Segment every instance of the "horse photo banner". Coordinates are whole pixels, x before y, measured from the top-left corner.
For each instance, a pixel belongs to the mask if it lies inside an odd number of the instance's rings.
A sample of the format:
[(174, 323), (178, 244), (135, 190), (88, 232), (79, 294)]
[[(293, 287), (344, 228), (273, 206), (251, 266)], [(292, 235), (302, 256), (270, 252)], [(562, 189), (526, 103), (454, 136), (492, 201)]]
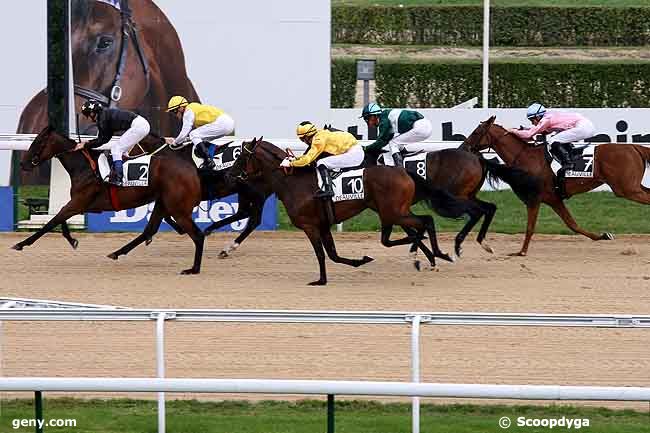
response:
[[(101, 213), (97, 214), (90, 213), (86, 215), (87, 230), (91, 232), (141, 232), (148, 222), (155, 203), (150, 204), (134, 209)], [(193, 216), (195, 223), (203, 230), (213, 223), (228, 217), (237, 212), (239, 206), (236, 194), (221, 199), (209, 201), (202, 201), (199, 206), (194, 209)], [(277, 226), (277, 201), (274, 194), (267, 199), (263, 210), (262, 221), (258, 230), (275, 230)], [(245, 219), (225, 226), (219, 231), (242, 231), (249, 220)], [(173, 230), (164, 220), (160, 227), (161, 231)]]

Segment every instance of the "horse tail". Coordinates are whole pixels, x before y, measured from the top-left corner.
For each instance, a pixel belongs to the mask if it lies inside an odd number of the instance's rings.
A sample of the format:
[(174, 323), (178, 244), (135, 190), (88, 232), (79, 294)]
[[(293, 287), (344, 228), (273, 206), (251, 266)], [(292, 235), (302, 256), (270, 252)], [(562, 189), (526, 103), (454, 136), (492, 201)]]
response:
[(415, 184), (416, 190), (416, 199), (423, 199), (427, 201), (428, 206), (438, 214), (443, 217), (456, 219), (461, 218), (464, 214), (468, 214), (472, 215), (481, 213), (480, 208), (474, 203), (468, 200), (457, 198), (445, 190), (432, 187), (423, 179), (415, 173), (407, 172)]
[(650, 168), (650, 148), (637, 144), (632, 145), (634, 146), (634, 147), (637, 151), (647, 167)]
[(510, 167), (499, 163), (492, 159), (489, 160), (481, 158), (487, 173), (487, 178), (490, 185), (495, 189), (497, 180), (502, 180), (510, 186), (519, 199), (527, 205), (535, 203), (539, 198), (542, 189), (541, 180), (536, 176), (534, 176), (523, 170), (515, 167)]

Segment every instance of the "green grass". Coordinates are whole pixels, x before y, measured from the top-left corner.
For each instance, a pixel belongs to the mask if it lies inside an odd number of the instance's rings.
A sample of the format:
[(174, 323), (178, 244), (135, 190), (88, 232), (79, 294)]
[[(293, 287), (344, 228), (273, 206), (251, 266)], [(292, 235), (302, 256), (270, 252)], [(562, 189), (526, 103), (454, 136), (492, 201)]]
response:
[[(326, 430), (326, 410), (324, 401), (307, 400), (298, 402), (268, 401), (253, 403), (238, 401), (213, 402), (171, 401), (167, 402), (167, 431), (190, 433), (232, 433), (236, 432), (255, 433), (320, 433)], [(611, 410), (600, 408), (579, 408), (567, 406), (518, 406), (436, 405), (424, 404), (421, 408), (421, 431), (426, 432), (449, 433), (491, 433), (504, 432), (497, 424), (501, 416), (509, 416), (515, 423), (517, 417), (536, 418), (550, 418), (589, 419), (589, 427), (582, 428), (593, 433), (638, 433), (650, 431), (650, 420), (648, 414), (629, 410)], [(151, 433), (156, 431), (156, 402), (131, 400), (82, 400), (45, 398), (44, 419), (76, 419), (76, 428), (46, 428), (50, 432), (101, 433)], [(405, 433), (411, 431), (410, 404), (384, 404), (366, 401), (338, 401), (336, 407), (336, 431), (340, 433)], [(32, 401), (24, 400), (2, 401), (0, 415), (0, 431), (33, 432), (33, 428), (24, 427), (13, 429), (11, 420), (33, 418)], [(524, 429), (513, 426), (507, 431), (523, 431), (540, 432), (551, 430), (529, 427)], [(557, 427), (552, 432), (576, 431)]]
[[(648, 0), (491, 0), (491, 6), (500, 6), (504, 7), (515, 6), (548, 6), (571, 7), (606, 6), (611, 7), (650, 7)], [(370, 6), (374, 5), (389, 6), (395, 6), (401, 4), (405, 6), (439, 5), (448, 6), (464, 6), (468, 5), (477, 6), (483, 5), (483, 0), (332, 0), (332, 6), (343, 5), (357, 5)]]
[[(609, 231), (617, 234), (632, 233), (650, 233), (650, 207), (615, 197), (612, 193), (602, 192), (595, 192), (575, 196), (566, 202), (575, 219), (584, 228), (598, 233)], [(479, 198), (496, 204), (498, 209), (490, 228), (490, 232), (503, 233), (521, 233), (525, 231), (527, 218), (525, 205), (521, 202), (509, 191), (481, 192)], [(561, 234), (568, 234), (572, 233), (548, 206), (542, 204), (536, 229), (536, 233)], [(372, 211), (367, 210), (344, 223), (344, 231), (380, 231), (378, 216)], [(439, 217), (435, 217), (436, 226), (439, 231), (458, 232), (465, 221), (452, 220)], [(284, 208), (280, 204), (279, 215), (279, 228), (295, 230), (289, 221)], [(419, 204), (414, 207), (415, 213), (432, 213), (424, 205)]]
[(27, 206), (23, 205), (22, 202), (25, 198), (48, 198), (49, 186), (45, 185), (34, 185), (30, 186), (20, 186), (18, 194), (18, 216), (17, 221), (28, 219), (28, 210)]

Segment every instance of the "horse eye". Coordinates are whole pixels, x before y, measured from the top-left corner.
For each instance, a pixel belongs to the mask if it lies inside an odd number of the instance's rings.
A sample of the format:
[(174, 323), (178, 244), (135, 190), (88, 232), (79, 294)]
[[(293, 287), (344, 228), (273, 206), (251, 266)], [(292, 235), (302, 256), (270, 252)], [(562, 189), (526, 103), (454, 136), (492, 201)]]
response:
[(113, 38), (109, 36), (101, 36), (98, 41), (96, 51), (101, 52), (107, 50), (113, 45)]

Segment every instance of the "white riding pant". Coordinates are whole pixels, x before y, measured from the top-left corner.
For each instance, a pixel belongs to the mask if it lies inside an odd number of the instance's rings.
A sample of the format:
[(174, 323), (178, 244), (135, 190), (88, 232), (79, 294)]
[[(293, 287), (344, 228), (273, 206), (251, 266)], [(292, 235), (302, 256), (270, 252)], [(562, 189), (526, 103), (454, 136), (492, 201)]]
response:
[(356, 144), (342, 154), (330, 156), (321, 159), (317, 161), (316, 165), (319, 166), (323, 165), (329, 169), (337, 169), (358, 166), (363, 162), (365, 153), (361, 145)]
[[(431, 136), (433, 129), (431, 122), (428, 119), (425, 118), (415, 121), (412, 129), (393, 138), (389, 143), (390, 156), (404, 149), (408, 144), (420, 142), (427, 140)], [(386, 157), (384, 159), (385, 165), (393, 166), (394, 162), (392, 158)]]
[(193, 144), (198, 144), (202, 142), (223, 137), (223, 136), (232, 134), (235, 127), (235, 122), (228, 114), (223, 113), (213, 122), (199, 127), (193, 130), (188, 134)]
[(131, 122), (131, 127), (122, 134), (118, 141), (113, 143), (111, 147), (111, 154), (114, 161), (121, 161), (123, 155), (127, 153), (137, 144), (149, 134), (150, 130), (150, 124), (143, 116), (138, 116)]
[(575, 127), (564, 131), (560, 132), (549, 139), (551, 143), (555, 142), (564, 143), (572, 143), (587, 139), (595, 135), (596, 130), (592, 122), (587, 119), (585, 119), (578, 122)]

